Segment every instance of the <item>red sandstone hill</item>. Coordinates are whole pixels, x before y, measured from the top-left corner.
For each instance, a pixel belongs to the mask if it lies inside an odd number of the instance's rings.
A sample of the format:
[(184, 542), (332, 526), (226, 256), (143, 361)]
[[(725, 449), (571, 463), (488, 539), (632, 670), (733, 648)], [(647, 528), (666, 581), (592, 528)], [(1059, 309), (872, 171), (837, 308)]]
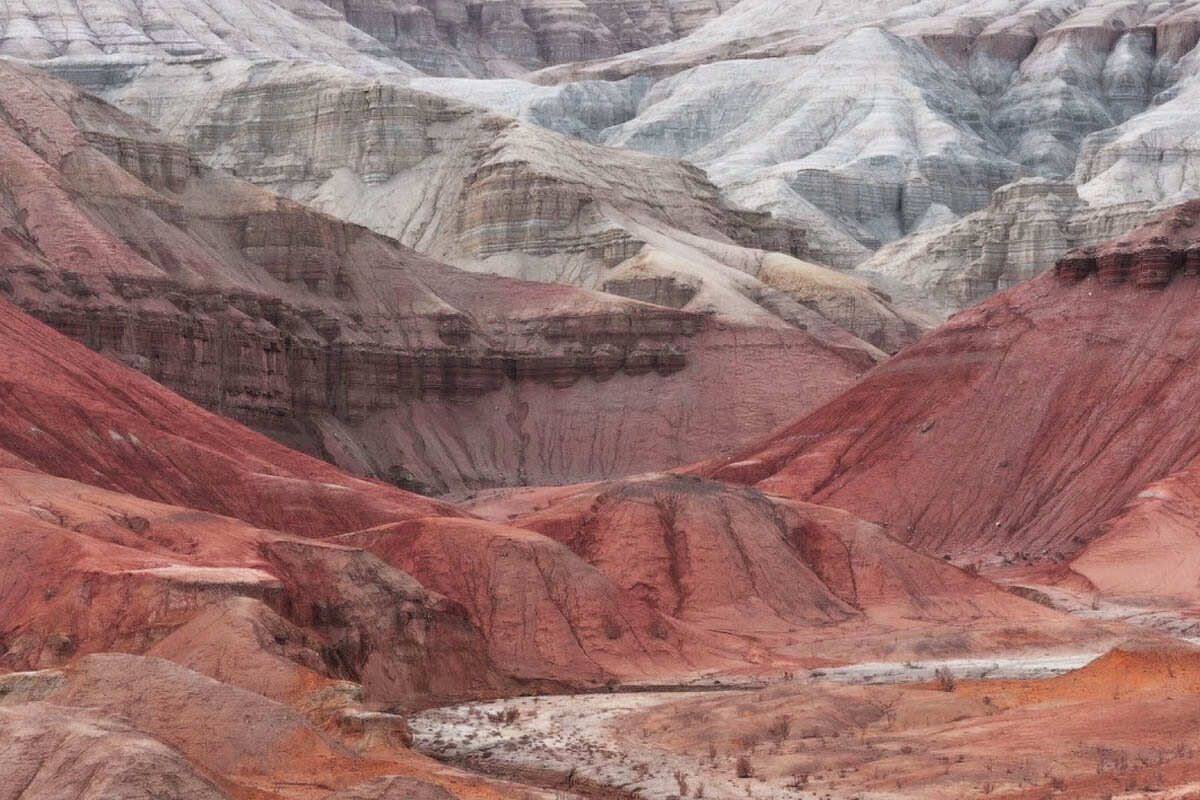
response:
[[(383, 484), (355, 478), (187, 402), (146, 377), (114, 364), (0, 301), (0, 514), (6, 521), (0, 544), (5, 572), (0, 598), (1, 663), (15, 669), (57, 665), (81, 653), (112, 649), (146, 652), (211, 605), (232, 596), (261, 601), (302, 631), (317, 635), (326, 673), (351, 675), (376, 701), (401, 702), (413, 696), (494, 690), (508, 679), (580, 685), (688, 669), (682, 636), (655, 638), (659, 616), (618, 590), (565, 547), (534, 532), (467, 519), (449, 522), (456, 509)], [(228, 618), (204, 638), (211, 645), (231, 623)], [(368, 545), (404, 573), (361, 551)], [(459, 604), (425, 591), (425, 586), (446, 592)], [(514, 635), (514, 627), (527, 629), (529, 637)], [(329, 537), (324, 543), (297, 537)]]
[(929, 553), (974, 557), (992, 554), (1046, 556), (1075, 551), (1099, 534), (1103, 524), (1149, 484), (1192, 464), (1200, 450), (1200, 429), (1194, 421), (1200, 376), (1200, 202), (1177, 207), (1124, 238), (1100, 247), (1068, 254), (1052, 272), (965, 311), (867, 376), (834, 401), (738, 455), (702, 466), (707, 475), (757, 486), (765, 491), (840, 507), (887, 526), (889, 533)]
[(1146, 601), (1150, 604), (1195, 603), (1200, 600), (1200, 509), (1200, 464), (1193, 460), (1188, 466), (1140, 491), (1120, 513), (1104, 525), (1102, 533), (1071, 561), (1070, 568), (1085, 577), (1095, 589), (1106, 594)]
[(182, 145), (62, 81), (0, 62), (0, 290), (25, 310), (88, 346), (138, 369), (197, 403), (355, 472), (435, 493), (472, 487), (600, 478), (692, 461), (766, 431), (832, 397), (883, 355), (812, 311), (810, 327), (752, 327), (570, 287), (528, 283), (454, 270), (387, 239), (201, 166)]
[[(541, 533), (565, 545), (604, 576), (624, 595), (638, 599), (667, 622), (662, 638), (680, 636), (726, 649), (728, 656), (764, 663), (811, 656), (863, 658), (903, 652), (968, 652), (993, 646), (1001, 628), (1011, 647), (1086, 635), (1083, 627), (943, 561), (915, 552), (887, 535), (883, 529), (843, 511), (763, 494), (755, 490), (686, 476), (648, 475), (589, 486), (534, 490), (476, 504), (475, 512)], [(435, 588), (461, 600), (452, 589), (437, 583)]]
[(455, 513), (450, 506), (343, 473), (331, 465), (288, 449), (230, 420), (205, 411), (145, 377), (103, 359), (0, 300), (0, 463), (17, 468), (36, 470), (136, 496), (235, 517), (254, 524), (304, 535), (327, 535), (400, 518)]

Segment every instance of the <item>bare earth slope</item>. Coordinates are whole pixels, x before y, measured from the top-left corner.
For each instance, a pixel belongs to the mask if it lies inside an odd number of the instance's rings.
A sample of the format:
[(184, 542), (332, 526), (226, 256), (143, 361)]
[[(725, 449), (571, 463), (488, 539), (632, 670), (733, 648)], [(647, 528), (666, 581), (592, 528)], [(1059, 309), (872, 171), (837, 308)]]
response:
[(887, 525), (890, 533), (928, 552), (968, 556), (992, 554), (1045, 556), (1074, 551), (1099, 533), (1100, 525), (1150, 483), (1190, 464), (1200, 449), (1188, 406), (1200, 377), (1193, 358), (1196, 239), (1200, 207), (1195, 202), (1175, 208), (1125, 238), (1067, 255), (1053, 273), (1014, 288), (963, 313), (873, 372), (839, 398), (759, 445), (704, 469), (710, 475), (754, 484), (769, 492), (831, 504)]

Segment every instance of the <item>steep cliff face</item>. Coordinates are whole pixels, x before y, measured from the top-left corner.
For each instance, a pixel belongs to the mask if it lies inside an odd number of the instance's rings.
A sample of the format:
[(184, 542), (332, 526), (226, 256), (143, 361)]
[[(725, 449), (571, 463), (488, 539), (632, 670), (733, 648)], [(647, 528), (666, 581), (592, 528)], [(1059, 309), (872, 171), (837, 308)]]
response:
[(560, 275), (586, 287), (599, 285), (598, 273), (635, 253), (646, 241), (634, 222), (666, 236), (682, 234), (786, 252), (803, 252), (803, 232), (772, 223), (764, 216), (727, 207), (701, 171), (685, 163), (601, 149), (465, 105), (391, 83), (301, 64), (219, 65), (210, 73), (187, 67), (153, 67), (105, 95), (129, 111), (188, 139), (189, 145), (205, 162), (393, 237), (432, 256), (511, 275), (549, 280), (547, 257), (554, 256), (568, 263)]
[[(729, 200), (808, 230), (809, 257), (842, 268), (860, 265), (902, 299), (933, 297), (930, 308), (955, 311), (1047, 268), (1067, 248), (1120, 235), (1158, 209), (1199, 196), (1193, 140), (1200, 11), (1192, 0), (1147, 4), (1138, 2), (992, 3), (949, 2), (918, 7), (900, 2), (833, 4), (746, 0), (679, 42), (603, 60), (555, 67), (529, 77), (539, 85), (492, 87), (485, 82), (420, 80), (422, 88), (501, 110), (606, 144), (688, 159), (704, 167)], [(1052, 199), (1020, 220), (1019, 207), (996, 209), (1029, 191), (1023, 176), (1064, 182), (1062, 195), (1077, 187), (1080, 200)], [(636, 103), (593, 88), (602, 79), (632, 95)], [(972, 212), (984, 212), (963, 227), (943, 227)], [(620, 108), (622, 118), (609, 119), (598, 108)], [(1011, 249), (1014, 267), (1002, 266), (1003, 248)]]
[(1198, 292), (1200, 203), (1176, 206), (1122, 239), (1067, 254), (1052, 272), (969, 309), (871, 374), (841, 397), (768, 441), (706, 468), (709, 474), (754, 484), (766, 491), (828, 503), (887, 524), (892, 534), (934, 554), (1050, 557), (1073, 552), (1100, 533), (1102, 524), (1151, 483), (1192, 464), (1200, 447), (1190, 408), (1200, 377), (1195, 367), (1196, 318), (1192, 310)]
[(393, 50), (403, 60), (433, 75), (509, 75), (546, 65), (606, 57), (670, 41), (688, 33), (732, 5), (735, 0), (589, 0), (580, 4), (549, 0), (508, 0), (484, 3), (381, 0), (322, 0), (351, 24)]
[[(766, 429), (787, 417), (759, 400), (774, 389), (764, 375), (790, 363), (791, 409), (825, 400), (878, 358), (878, 351), (831, 325), (812, 329), (723, 326), (701, 315), (574, 289), (455, 271), (354, 225), (336, 220), (200, 166), (183, 148), (124, 115), (64, 85), (9, 66), (4, 71), (5, 157), (4, 291), (19, 305), (68, 334), (140, 370), (198, 402), (344, 466), (405, 485), (433, 489), (605, 476), (689, 459)], [(745, 375), (745, 393), (710, 393), (722, 417), (697, 414), (695, 375)], [(632, 452), (622, 443), (640, 425), (658, 442)], [(684, 415), (670, 425), (662, 413)]]
[(1048, 271), (1070, 248), (1098, 244), (1123, 234), (1155, 215), (1155, 205), (1145, 201), (1121, 202), (1120, 194), (1108, 194), (1094, 206), (1080, 197), (1080, 188), (1069, 182), (1027, 178), (996, 190), (985, 208), (954, 223), (913, 234), (883, 248), (856, 267), (856, 272), (889, 288), (903, 302), (943, 317)]

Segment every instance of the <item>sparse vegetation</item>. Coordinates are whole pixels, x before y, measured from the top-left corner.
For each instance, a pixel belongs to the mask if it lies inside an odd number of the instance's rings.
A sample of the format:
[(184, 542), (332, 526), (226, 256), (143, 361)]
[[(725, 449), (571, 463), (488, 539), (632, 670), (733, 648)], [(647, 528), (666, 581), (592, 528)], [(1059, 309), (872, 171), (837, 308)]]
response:
[(687, 796), (689, 791), (689, 784), (686, 774), (681, 770), (676, 770), (674, 773), (674, 778), (677, 784), (679, 791), (679, 796), (682, 798)]
[(788, 715), (780, 715), (774, 719), (767, 731), (767, 737), (777, 745), (779, 745), (789, 737), (791, 730), (791, 717)]
[(497, 724), (510, 725), (517, 721), (520, 716), (520, 710), (514, 707), (510, 707), (493, 712), (487, 714), (487, 718), (492, 722)]
[(810, 774), (807, 772), (798, 772), (793, 774), (791, 781), (787, 784), (788, 788), (796, 790), (804, 789), (807, 785), (810, 779)]
[(737, 758), (736, 765), (736, 774), (738, 778), (745, 779), (753, 777), (754, 771), (750, 758), (746, 755), (742, 755)]
[(943, 666), (936, 669), (934, 675), (935, 681), (940, 691), (947, 692), (954, 692), (957, 686), (957, 679), (951, 670), (947, 667)]

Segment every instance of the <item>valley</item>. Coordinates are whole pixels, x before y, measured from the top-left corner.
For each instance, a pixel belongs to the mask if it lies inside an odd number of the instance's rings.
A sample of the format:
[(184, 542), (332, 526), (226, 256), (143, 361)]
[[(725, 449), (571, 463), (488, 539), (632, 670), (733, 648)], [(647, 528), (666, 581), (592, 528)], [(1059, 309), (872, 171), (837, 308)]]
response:
[(965, 800), (1186, 800), (1200, 793), (1200, 214), (1200, 1), (1158, 0), (0, 0), (0, 800)]

